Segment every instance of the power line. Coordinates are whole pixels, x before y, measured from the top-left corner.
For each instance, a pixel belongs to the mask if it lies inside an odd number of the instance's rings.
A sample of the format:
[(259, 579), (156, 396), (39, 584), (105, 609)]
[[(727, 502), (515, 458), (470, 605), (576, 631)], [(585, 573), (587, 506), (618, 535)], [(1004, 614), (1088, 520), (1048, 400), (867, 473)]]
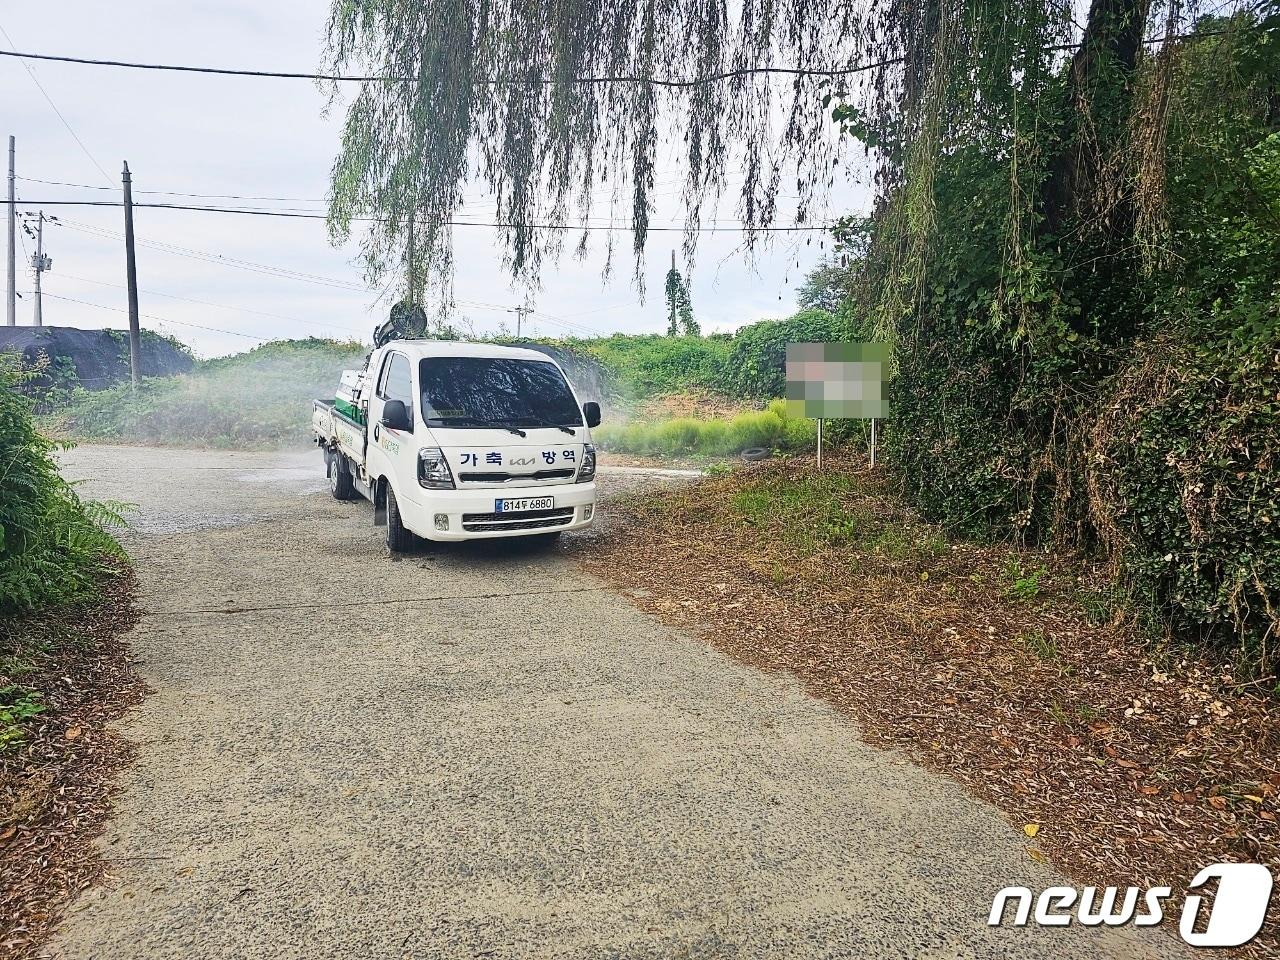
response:
[[(23, 60), (23, 67), (61, 122), (86, 156), (108, 183), (113, 183), (112, 179), (95, 159), (41, 83), (30, 66)], [(15, 46), (14, 42), (0, 24), (0, 32), (11, 47)], [(0, 51), (7, 56), (10, 51)]]
[[(234, 312), (254, 315), (308, 325), (326, 327), (350, 334), (359, 333), (352, 328), (313, 320), (240, 307), (152, 290), (143, 289), (139, 291), (151, 295)], [(123, 285), (62, 273), (62, 278), (118, 289), (126, 289)]]
[[(291, 203), (329, 204), (328, 198), (310, 198), (214, 194), (159, 190), (136, 190), (135, 195), (148, 195), (171, 196), (204, 199), (221, 199)], [(17, 180), (45, 185), (96, 191), (118, 191), (118, 186), (107, 187), (64, 181), (58, 181), (19, 176)], [(487, 206), (496, 202), (496, 197), (487, 196), (481, 199), (463, 200), (464, 206), (482, 204)], [(669, 186), (678, 178), (671, 178), (666, 181), (659, 181), (659, 185)], [(593, 195), (601, 195), (607, 191), (597, 190)], [(668, 194), (657, 194), (663, 196)]]
[[(202, 199), (226, 199), (256, 201), (289, 202), (321, 204), (329, 203), (327, 199), (313, 198), (275, 197), (193, 193), (157, 190), (136, 190), (134, 195), (156, 195), (186, 197)], [(107, 187), (63, 181), (46, 180), (37, 178), (19, 176), (15, 178), (25, 182), (45, 185), (97, 191), (118, 191), (119, 187), (115, 186)]]
[[(408, 75), (351, 75), (243, 69), (126, 61), (0, 50), (0, 55), (20, 59), (141, 70), (258, 78), (360, 83), (381, 82), (416, 83), (422, 78)], [(766, 66), (734, 68), (688, 79), (664, 78), (628, 74), (572, 77), (568, 82), (575, 84), (640, 84), (679, 89), (692, 88), (744, 76), (771, 75), (830, 78), (848, 76), (905, 62), (902, 56), (845, 67), (811, 68)], [(505, 77), (478, 81), (482, 86), (553, 86), (567, 81), (542, 77)], [(1228, 30), (1171, 34), (1142, 40), (1143, 45), (1157, 45), (1168, 42), (1225, 35), (1234, 31)], [(1060, 52), (1082, 48), (1082, 41), (1041, 46), (1043, 52)], [(1235, 30), (1273, 29), (1263, 23)]]
[[(239, 269), (258, 274), (299, 281), (350, 292), (365, 293), (371, 292), (368, 287), (354, 282), (289, 269), (231, 257), (221, 254), (138, 237), (136, 241), (139, 245), (165, 253), (190, 259)], [(61, 217), (59, 224), (70, 229), (103, 239), (121, 240), (124, 236), (120, 232)]]
[[(163, 323), (168, 323), (176, 325), (253, 339), (263, 342), (269, 342), (272, 338), (264, 337), (228, 330), (200, 325), (147, 314), (138, 314), (141, 317)], [(129, 313), (126, 309), (95, 303), (61, 295), (44, 292), (43, 296), (104, 310), (120, 313)]]
[[(329, 220), (328, 215), (323, 213), (272, 208), (235, 207), (158, 203), (133, 203), (134, 208), (142, 208), (296, 219)], [(633, 228), (626, 226), (594, 224), (531, 223), (522, 225), (510, 222), (488, 222), (457, 220), (442, 221), (445, 226), (515, 229), (519, 227), (530, 229), (600, 232), (631, 232)], [(699, 226), (694, 229), (700, 233), (738, 232), (781, 233), (810, 232), (830, 232), (831, 225), (751, 226), (741, 224), (733, 226)], [(28, 200), (27, 205), (118, 208), (123, 206), (122, 202), (106, 201), (44, 201)], [(651, 226), (646, 229), (650, 233), (673, 232), (684, 233), (687, 228), (682, 225), (668, 226)], [(349, 219), (356, 222), (386, 222), (386, 218), (356, 216)]]
[[(175, 255), (272, 276), (337, 287), (363, 293), (371, 292), (367, 288), (335, 279), (308, 274), (276, 273), (276, 268), (183, 247), (137, 238), (137, 244)], [(318, 324), (351, 333), (359, 333), (350, 328), (294, 317), (253, 310), (202, 300), (183, 297), (152, 290), (143, 290), (148, 294), (231, 310), (297, 322)], [(605, 331), (542, 313), (543, 318), (572, 332), (577, 331), (599, 336), (608, 336)], [(60, 224), (83, 233), (109, 239), (120, 239), (121, 234), (102, 228), (93, 228), (63, 219)], [(463, 308), (508, 312), (509, 308), (496, 304), (459, 299), (455, 303)], [(65, 274), (61, 275), (67, 278), (119, 289), (121, 285)]]
[(535, 318), (558, 325), (571, 333), (575, 332), (585, 332), (595, 336), (606, 337), (610, 334), (587, 325), (569, 321), (563, 318), (537, 310), (532, 311)]
[[(0, 51), (0, 55), (42, 61), (143, 70), (260, 78), (339, 82), (418, 82), (420, 78), (415, 76), (329, 74), (224, 68), (97, 59), (10, 51)], [(673, 88), (691, 88), (743, 76), (762, 75), (833, 77), (847, 76), (902, 62), (901, 56), (870, 63), (841, 68), (802, 68), (769, 66), (736, 68), (689, 79), (656, 78), (630, 74), (574, 77), (570, 82), (577, 84), (641, 84)], [(546, 78), (529, 78), (501, 78), (478, 81), (483, 85), (513, 86), (550, 86), (563, 82)]]

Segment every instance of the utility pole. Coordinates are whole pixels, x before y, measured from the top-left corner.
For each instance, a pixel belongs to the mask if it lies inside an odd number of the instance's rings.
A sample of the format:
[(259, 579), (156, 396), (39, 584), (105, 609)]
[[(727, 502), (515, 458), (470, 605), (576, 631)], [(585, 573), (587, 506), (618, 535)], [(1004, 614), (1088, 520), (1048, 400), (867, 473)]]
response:
[(521, 337), (522, 322), (526, 314), (533, 312), (533, 308), (527, 305), (510, 309), (509, 312), (515, 313), (517, 317), (516, 334), (517, 339)]
[(45, 255), (43, 249), (43, 225), (46, 218), (41, 209), (38, 216), (37, 233), (37, 249), (31, 260), (31, 264), (34, 271), (34, 326), (43, 327), (42, 312), (41, 278), (43, 273), (52, 269), (52, 259)]
[(126, 267), (128, 295), (130, 359), (131, 381), (135, 392), (140, 380), (140, 354), (141, 350), (139, 322), (139, 311), (136, 270), (134, 229), (130, 171), (126, 160), (123, 165), (123, 191), (125, 223)]
[(6, 326), (16, 326), (16, 212), (15, 189), (15, 137), (10, 134), (8, 145), (8, 226)]

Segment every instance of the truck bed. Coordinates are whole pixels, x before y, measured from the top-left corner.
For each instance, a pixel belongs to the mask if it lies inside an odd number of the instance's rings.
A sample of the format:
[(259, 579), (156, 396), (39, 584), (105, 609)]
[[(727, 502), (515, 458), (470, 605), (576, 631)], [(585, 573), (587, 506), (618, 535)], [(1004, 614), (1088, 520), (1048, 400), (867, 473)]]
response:
[(363, 462), (366, 432), (365, 425), (337, 409), (335, 401), (326, 399), (315, 399), (313, 403), (312, 423), (318, 442), (328, 446), (336, 446), (358, 464)]

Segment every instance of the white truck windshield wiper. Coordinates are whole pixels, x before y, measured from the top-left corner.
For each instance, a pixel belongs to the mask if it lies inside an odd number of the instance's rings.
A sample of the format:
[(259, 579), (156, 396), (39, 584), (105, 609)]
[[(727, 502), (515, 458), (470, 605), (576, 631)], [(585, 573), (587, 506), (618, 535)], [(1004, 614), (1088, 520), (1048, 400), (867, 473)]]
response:
[(572, 436), (576, 436), (576, 432), (573, 428), (547, 420), (543, 418), (533, 417), (524, 418), (533, 421), (530, 425), (557, 429)]
[(505, 430), (521, 437), (527, 436), (526, 432), (513, 425), (500, 421), (492, 421), (471, 417), (427, 417), (428, 425), (436, 425), (447, 428), (454, 427), (469, 427), (486, 428), (490, 427)]

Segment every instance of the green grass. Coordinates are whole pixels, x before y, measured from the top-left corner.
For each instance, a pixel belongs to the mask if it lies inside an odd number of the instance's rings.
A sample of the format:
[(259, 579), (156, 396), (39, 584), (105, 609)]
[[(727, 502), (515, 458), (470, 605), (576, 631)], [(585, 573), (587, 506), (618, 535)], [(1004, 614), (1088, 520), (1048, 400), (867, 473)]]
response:
[(810, 555), (828, 549), (856, 550), (876, 554), (894, 560), (922, 559), (935, 556), (947, 549), (946, 542), (931, 529), (896, 515), (882, 515), (876, 511), (875, 500), (862, 497), (859, 478), (847, 473), (833, 471), (794, 477), (772, 477), (748, 484), (731, 495), (728, 506), (743, 522), (767, 532), (801, 555)]
[(314, 339), (268, 343), (242, 354), (202, 362), (188, 375), (146, 379), (136, 394), (127, 383), (99, 392), (78, 391), (49, 425), (78, 439), (160, 445), (226, 447), (278, 446), (308, 439), (312, 398), (332, 398), (343, 369), (362, 365), (366, 348), (357, 343)]
[(1018, 639), (1027, 650), (1041, 660), (1052, 660), (1057, 658), (1058, 650), (1055, 639), (1040, 628), (1022, 632)]
[(1116, 586), (1106, 588), (1082, 590), (1079, 595), (1079, 600), (1089, 622), (1096, 626), (1112, 622), (1120, 612), (1124, 610), (1125, 598), (1123, 591)]
[(636, 421), (615, 425), (606, 424), (593, 431), (593, 438), (606, 450), (650, 456), (731, 456), (751, 448), (764, 448), (772, 450), (797, 450), (816, 444), (815, 421), (789, 416), (784, 401), (774, 400), (764, 410), (743, 412), (729, 419), (675, 418), (650, 422)]
[(1039, 596), (1041, 589), (1041, 580), (1048, 572), (1046, 567), (1042, 566), (1033, 571), (1025, 569), (1020, 559), (1011, 557), (1005, 568), (1004, 575), (1008, 583), (1006, 594), (1012, 599), (1026, 601), (1032, 600)]

